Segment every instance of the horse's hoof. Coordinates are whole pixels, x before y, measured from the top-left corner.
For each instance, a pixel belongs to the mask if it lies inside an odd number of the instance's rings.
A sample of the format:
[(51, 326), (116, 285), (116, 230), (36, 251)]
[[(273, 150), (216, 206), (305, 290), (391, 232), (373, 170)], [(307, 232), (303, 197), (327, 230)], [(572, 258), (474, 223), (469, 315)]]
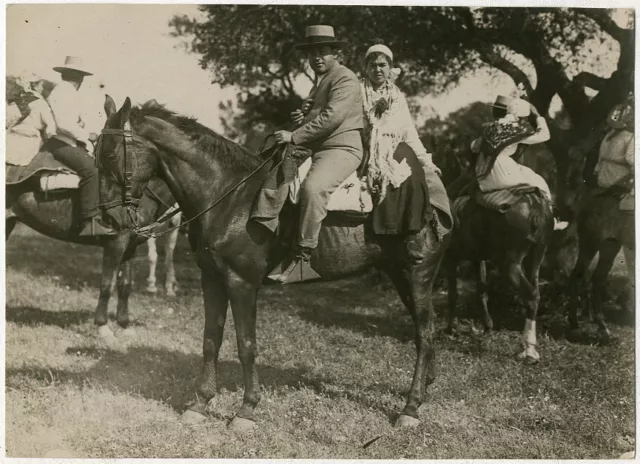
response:
[(188, 424), (197, 424), (203, 422), (208, 418), (206, 416), (198, 412), (194, 411), (188, 408), (180, 417), (181, 421)]
[(397, 420), (395, 425), (398, 427), (409, 427), (411, 428), (416, 427), (420, 424), (420, 420), (411, 416), (403, 414), (402, 413)]
[(98, 327), (98, 335), (100, 340), (104, 343), (110, 348), (117, 347), (118, 341), (111, 330), (107, 325), (103, 325)]
[(531, 351), (524, 350), (517, 354), (516, 358), (521, 361), (526, 365), (534, 365), (540, 362), (540, 355), (535, 350)]
[(153, 294), (156, 294), (158, 290), (156, 286), (149, 286), (146, 288), (146, 292)]
[(229, 425), (229, 429), (235, 432), (242, 433), (249, 433), (253, 431), (257, 426), (255, 421), (235, 416)]

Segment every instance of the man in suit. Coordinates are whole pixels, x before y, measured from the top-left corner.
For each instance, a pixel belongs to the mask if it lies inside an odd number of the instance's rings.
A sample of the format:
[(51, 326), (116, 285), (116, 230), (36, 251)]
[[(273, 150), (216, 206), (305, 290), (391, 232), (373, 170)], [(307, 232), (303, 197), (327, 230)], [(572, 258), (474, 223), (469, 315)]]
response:
[(306, 42), (296, 46), (306, 51), (309, 62), (316, 75), (316, 83), (301, 109), (292, 113), (292, 119), (297, 128), (292, 132), (282, 130), (274, 133), (278, 143), (291, 143), (309, 148), (313, 151), (312, 165), (302, 186), (300, 199), (301, 211), (298, 251), (294, 264), (309, 261), (312, 250), (317, 247), (321, 223), (327, 214), (327, 206), (331, 195), (347, 177), (356, 171), (362, 160), (363, 150), (360, 132), (363, 127), (363, 105), (359, 81), (355, 74), (337, 61), (337, 52), (345, 42), (336, 40), (332, 26), (318, 25), (306, 27)]

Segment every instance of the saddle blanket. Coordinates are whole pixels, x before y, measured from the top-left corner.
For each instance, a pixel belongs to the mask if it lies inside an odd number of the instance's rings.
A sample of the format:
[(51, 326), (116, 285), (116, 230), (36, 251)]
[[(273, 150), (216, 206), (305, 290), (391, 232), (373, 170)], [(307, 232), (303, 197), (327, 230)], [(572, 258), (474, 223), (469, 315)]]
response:
[(6, 185), (14, 185), (25, 181), (36, 175), (40, 176), (40, 188), (43, 192), (62, 189), (73, 189), (78, 188), (80, 179), (75, 172), (55, 159), (51, 153), (47, 152), (39, 152), (31, 161), (27, 166), (23, 166), (6, 163)]
[[(373, 201), (365, 181), (360, 179), (357, 172), (353, 172), (336, 190), (331, 196), (328, 205), (328, 211), (342, 211), (364, 213), (370, 213), (373, 209)], [(291, 184), (289, 192), (289, 199), (294, 204), (298, 204), (302, 184), (308, 173), (312, 164), (312, 159), (308, 157), (300, 166), (296, 176)]]
[(534, 193), (542, 194), (538, 188), (528, 185), (520, 185), (507, 189), (503, 189), (486, 192), (477, 192), (475, 198), (477, 203), (482, 206), (502, 213), (506, 212), (510, 207), (522, 198), (525, 194)]

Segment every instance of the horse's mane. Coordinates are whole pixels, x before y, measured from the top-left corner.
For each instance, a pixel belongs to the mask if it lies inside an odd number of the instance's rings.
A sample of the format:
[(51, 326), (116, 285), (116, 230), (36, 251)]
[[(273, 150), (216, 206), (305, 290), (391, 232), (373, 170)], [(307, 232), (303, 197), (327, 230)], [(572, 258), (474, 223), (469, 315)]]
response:
[(252, 169), (257, 166), (259, 159), (243, 147), (227, 139), (201, 124), (194, 118), (181, 115), (152, 100), (138, 107), (132, 108), (130, 119), (134, 127), (141, 123), (145, 117), (155, 117), (171, 124), (184, 133), (197, 147), (202, 152), (214, 156), (226, 166), (247, 169)]

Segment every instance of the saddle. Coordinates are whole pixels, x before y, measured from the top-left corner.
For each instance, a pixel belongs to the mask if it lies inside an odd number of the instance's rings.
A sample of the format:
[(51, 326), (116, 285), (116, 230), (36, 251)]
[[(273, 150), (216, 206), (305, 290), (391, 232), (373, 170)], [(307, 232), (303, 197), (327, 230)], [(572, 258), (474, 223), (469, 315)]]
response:
[(33, 178), (39, 178), (39, 184), (40, 190), (44, 192), (67, 189), (77, 189), (81, 178), (71, 169), (54, 158), (50, 152), (39, 152), (31, 161), (27, 166), (22, 166), (6, 164), (6, 185), (15, 185), (20, 184)]
[(476, 204), (490, 210), (504, 214), (526, 194), (535, 194), (543, 198), (542, 192), (536, 187), (524, 184), (519, 185), (506, 189), (502, 189), (485, 192), (481, 191), (475, 180), (461, 190), (461, 194), (452, 202), (452, 210), (454, 218), (454, 222), (456, 226), (460, 226), (460, 214), (464, 208), (472, 198)]
[[(406, 159), (413, 173), (398, 189), (390, 189), (382, 202), (375, 204), (374, 198), (361, 174), (367, 170), (365, 162), (342, 183), (331, 196), (328, 205), (328, 218), (330, 222), (353, 227), (364, 223), (371, 218), (373, 233), (386, 235), (418, 233), (432, 217), (432, 211), (424, 172), (412, 149), (405, 143), (400, 143), (394, 156), (399, 161)], [(274, 157), (273, 165), (252, 207), (250, 219), (262, 224), (274, 233), (277, 228), (278, 217), (285, 204), (298, 205), (302, 184), (311, 166), (311, 150), (293, 145), (288, 145), (283, 148), (274, 147), (270, 150), (281, 150), (265, 154)]]

